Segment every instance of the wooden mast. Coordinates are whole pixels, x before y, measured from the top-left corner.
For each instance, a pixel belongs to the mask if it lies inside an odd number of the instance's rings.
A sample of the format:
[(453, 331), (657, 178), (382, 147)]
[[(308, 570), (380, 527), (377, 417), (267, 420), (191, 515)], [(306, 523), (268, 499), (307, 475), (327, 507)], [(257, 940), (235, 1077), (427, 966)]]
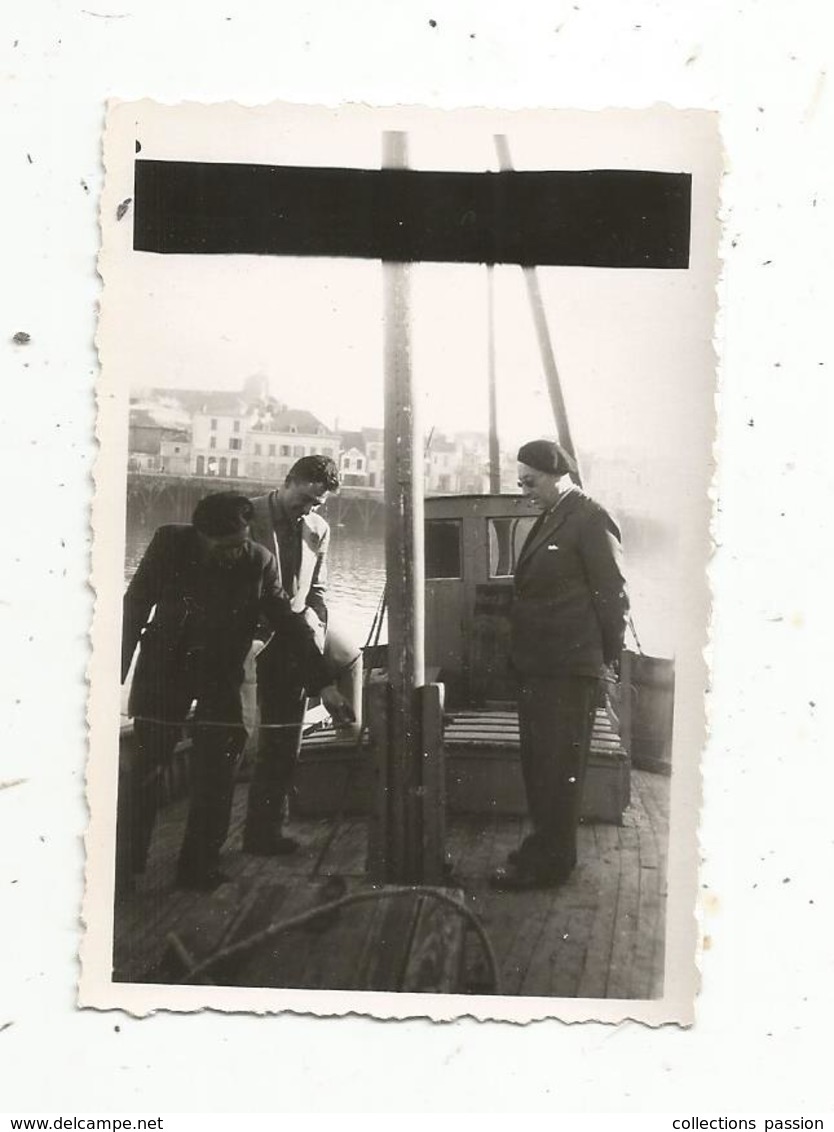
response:
[[(380, 787), (376, 804), (378, 832), (370, 866), (377, 879), (401, 884), (440, 881), (443, 862), (443, 805), (441, 708), (438, 686), (424, 687), (425, 586), (422, 434), (416, 410), (410, 346), (410, 269), (406, 263), (383, 261), (385, 412), (384, 489), (386, 522), (385, 549), (388, 607), (388, 685), (377, 728), (381, 740), (378, 754)], [(385, 132), (383, 139), (383, 168), (407, 168), (407, 138), (403, 132)]]
[(495, 349), (494, 284), (494, 264), (487, 264), (487, 306), (488, 328), (488, 378), (489, 400), (489, 474), (490, 494), (499, 494), (501, 489), (500, 480), (500, 458), (497, 425), (496, 364)]
[[(572, 456), (577, 470), (571, 474), (575, 482), (581, 486), (581, 475), (579, 463), (570, 430), (567, 412), (549, 330), (536, 268), (532, 266), (522, 266), (528, 292), (537, 340), (556, 424), (560, 444)], [(509, 172), (514, 170), (506, 136), (495, 135), (495, 141), (501, 172)]]

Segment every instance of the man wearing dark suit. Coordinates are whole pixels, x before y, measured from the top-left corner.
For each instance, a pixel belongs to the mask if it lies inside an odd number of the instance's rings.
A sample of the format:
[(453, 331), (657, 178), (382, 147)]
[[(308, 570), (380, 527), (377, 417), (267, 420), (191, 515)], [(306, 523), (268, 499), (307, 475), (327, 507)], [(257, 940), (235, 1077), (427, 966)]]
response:
[(299, 658), (311, 687), (326, 682), (322, 659), (307, 628), (294, 616), (288, 595), (283, 591), (273, 556), (250, 540), (248, 525), (253, 513), (252, 503), (242, 495), (230, 492), (211, 495), (199, 501), (190, 524), (162, 526), (156, 531), (125, 594), (122, 639), (122, 680), (126, 680), (138, 642), (139, 655), (131, 688), (129, 712), (134, 718), (135, 752), (130, 773), (120, 788), (117, 840), (117, 883), (122, 889), (131, 887), (134, 875), (144, 869), (157, 809), (162, 774), (182, 733), (183, 724), (194, 702), (190, 808), (177, 871), (178, 886), (210, 890), (224, 878), (218, 869), (219, 853), (228, 831), (235, 763), (245, 737), (242, 722), (241, 691), (246, 657), (261, 619), (265, 619), (277, 638)]
[[(274, 556), (281, 584), (289, 597), (292, 615), (312, 637), (320, 655), (324, 652), (327, 617), (326, 607), (328, 524), (315, 511), (340, 484), (334, 460), (320, 455), (303, 457), (291, 467), (283, 487), (253, 500), (252, 537)], [(308, 681), (305, 659), (276, 635), (257, 657), (257, 690), (260, 719), (255, 767), (249, 793), (243, 845), (244, 852), (262, 856), (286, 855), (298, 849), (298, 842), (282, 832), (286, 798), (290, 792), (299, 755), (307, 695), (316, 690)], [(352, 720), (353, 712), (341, 693), (330, 683), (320, 691), (323, 703), (337, 723)]]
[(492, 882), (502, 890), (557, 886), (565, 881), (576, 863), (576, 839), (584, 780), (600, 678), (619, 665), (628, 612), (619, 529), (606, 511), (567, 478), (574, 463), (557, 444), (543, 440), (526, 443), (518, 452), (520, 488), (541, 511), (520, 552), (514, 580), (514, 600), (511, 610), (511, 666), (516, 677), (522, 768), (533, 831)]

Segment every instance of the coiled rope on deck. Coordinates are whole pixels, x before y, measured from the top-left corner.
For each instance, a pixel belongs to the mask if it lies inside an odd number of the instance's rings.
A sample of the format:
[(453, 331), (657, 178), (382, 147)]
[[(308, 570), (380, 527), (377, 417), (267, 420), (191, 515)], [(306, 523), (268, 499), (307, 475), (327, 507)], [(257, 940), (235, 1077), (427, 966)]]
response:
[[(419, 895), (430, 897), (452, 908), (472, 926), (478, 938), (486, 958), (494, 994), (500, 994), (500, 978), (497, 960), (492, 944), (479, 916), (459, 900), (440, 890), (427, 886), (386, 887), (383, 891), (374, 890), (349, 894), (282, 921), (274, 922), (246, 939), (222, 948), (190, 968), (179, 981), (181, 985), (202, 977), (217, 964), (250, 951), (264, 942), (288, 931), (305, 925), (317, 919), (354, 904), (370, 901)], [(168, 936), (168, 940), (181, 957), (185, 958), (187, 954), (178, 937), (173, 933)]]

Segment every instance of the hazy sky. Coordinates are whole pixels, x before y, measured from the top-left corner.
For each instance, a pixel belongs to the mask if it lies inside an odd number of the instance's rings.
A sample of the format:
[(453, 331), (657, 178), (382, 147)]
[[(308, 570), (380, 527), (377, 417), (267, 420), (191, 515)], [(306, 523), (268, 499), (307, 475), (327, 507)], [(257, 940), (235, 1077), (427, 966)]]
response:
[[(158, 256), (145, 253), (131, 304), (134, 318), (146, 330), (140, 354), (131, 361), (131, 384), (234, 390), (254, 372), (268, 375), (273, 395), (295, 407), (309, 408), (331, 427), (353, 428), (382, 424), (382, 268), (376, 262), (236, 256)], [(658, 457), (676, 458), (687, 420), (703, 391), (682, 372), (681, 353), (692, 345), (687, 337), (690, 284), (685, 272), (559, 268), (538, 269), (575, 441), (581, 448), (652, 450)], [(425, 426), (445, 430), (487, 427), (487, 269), (467, 265), (416, 265), (412, 267), (412, 358)], [(521, 268), (505, 267), (495, 270), (495, 324), (500, 434), (506, 444), (553, 431), (552, 415)]]

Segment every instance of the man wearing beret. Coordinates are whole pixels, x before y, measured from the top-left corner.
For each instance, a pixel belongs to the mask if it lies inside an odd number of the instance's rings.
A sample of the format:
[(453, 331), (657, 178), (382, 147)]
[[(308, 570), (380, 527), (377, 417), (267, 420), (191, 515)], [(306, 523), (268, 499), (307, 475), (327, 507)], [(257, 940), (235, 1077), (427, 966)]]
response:
[(541, 513), (521, 549), (514, 579), (514, 598), (511, 614), (511, 667), (516, 679), (520, 737), (520, 753), (532, 832), (493, 878), (492, 884), (503, 891), (556, 886), (565, 882), (576, 864), (576, 846), (583, 785), (600, 680), (619, 666), (628, 613), (628, 600), (623, 572), (620, 531), (608, 513), (569, 480), (576, 463), (557, 443), (538, 439), (522, 446), (518, 453), (518, 486)]

